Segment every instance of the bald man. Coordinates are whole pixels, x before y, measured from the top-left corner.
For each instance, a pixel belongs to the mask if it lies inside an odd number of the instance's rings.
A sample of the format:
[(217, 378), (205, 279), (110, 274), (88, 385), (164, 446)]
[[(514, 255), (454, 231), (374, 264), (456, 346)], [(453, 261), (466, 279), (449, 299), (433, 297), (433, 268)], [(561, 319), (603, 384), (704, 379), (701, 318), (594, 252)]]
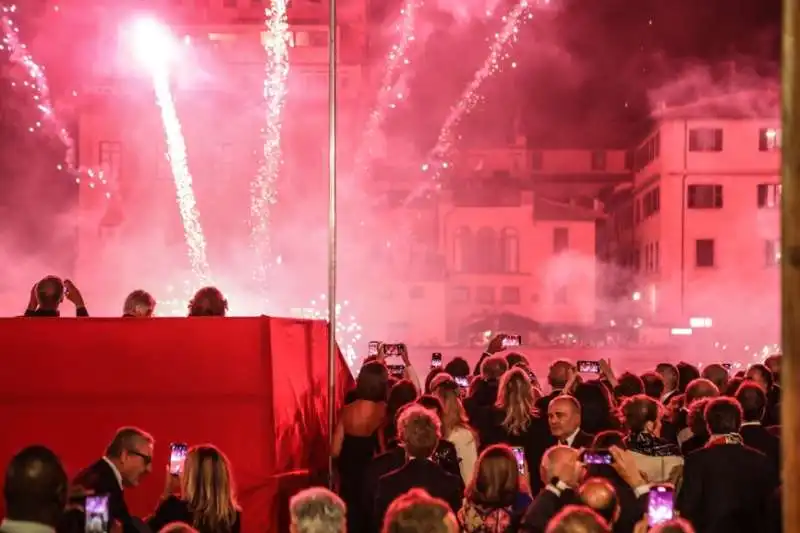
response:
[(545, 487), (536, 497), (526, 512), (522, 522), (522, 531), (543, 531), (552, 517), (565, 505), (580, 503), (575, 491), (580, 482), (583, 471), (580, 463), (578, 450), (566, 446), (558, 445), (552, 447), (545, 451), (540, 464), (539, 473)]
[(551, 435), (558, 440), (558, 443), (578, 449), (590, 447), (593, 440), (593, 435), (585, 432), (580, 429), (581, 421), (581, 408), (580, 404), (574, 397), (567, 395), (562, 395), (553, 399), (548, 407), (548, 423)]
[(22, 450), (12, 458), (5, 475), (4, 494), (6, 517), (0, 524), (0, 530), (4, 533), (29, 533), (34, 532), (53, 533), (63, 515), (67, 501), (68, 477), (58, 457), (48, 448), (41, 446), (31, 446)]
[(616, 491), (609, 481), (603, 478), (596, 477), (585, 480), (578, 491), (578, 495), (581, 501), (588, 507), (594, 510), (610, 524), (614, 527), (620, 516), (621, 509)]

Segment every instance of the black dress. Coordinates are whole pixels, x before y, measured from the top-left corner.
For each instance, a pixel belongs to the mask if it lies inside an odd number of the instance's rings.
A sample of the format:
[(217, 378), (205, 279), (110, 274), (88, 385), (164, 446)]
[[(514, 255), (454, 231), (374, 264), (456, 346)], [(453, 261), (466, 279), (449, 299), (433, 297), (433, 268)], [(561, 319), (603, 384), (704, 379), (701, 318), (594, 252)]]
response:
[(374, 456), (378, 454), (380, 450), (378, 435), (377, 431), (370, 436), (357, 436), (345, 434), (340, 453), (337, 460), (337, 465), (339, 476), (339, 495), (347, 506), (348, 512), (348, 533), (364, 533), (370, 525), (361, 519), (368, 514), (360, 511), (366, 496), (363, 494), (366, 471)]
[(230, 529), (212, 529), (207, 526), (193, 524), (193, 515), (186, 501), (180, 499), (174, 496), (170, 496), (162, 501), (158, 506), (153, 515), (147, 519), (147, 524), (153, 532), (157, 533), (165, 526), (174, 522), (181, 522), (190, 525), (199, 531), (199, 533), (240, 533), (241, 525), (241, 513), (237, 511), (236, 520)]

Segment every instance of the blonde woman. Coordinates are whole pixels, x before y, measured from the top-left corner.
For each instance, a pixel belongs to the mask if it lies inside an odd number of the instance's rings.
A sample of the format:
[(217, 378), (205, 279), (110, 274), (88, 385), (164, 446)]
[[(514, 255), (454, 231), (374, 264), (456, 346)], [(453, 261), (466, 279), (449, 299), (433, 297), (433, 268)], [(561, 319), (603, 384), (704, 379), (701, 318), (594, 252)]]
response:
[(434, 394), (440, 399), (443, 409), (441, 421), (443, 438), (454, 445), (459, 459), (460, 472), (465, 484), (469, 483), (472, 478), (478, 451), (477, 437), (468, 423), (467, 416), (460, 399), (460, 388), (453, 378), (438, 381), (434, 389)]
[(191, 448), (187, 454), (182, 473), (178, 476), (171, 475), (168, 470), (164, 497), (153, 515), (147, 522), (152, 531), (158, 531), (163, 527), (175, 521), (190, 525), (200, 533), (240, 533), (240, 510), (236, 502), (230, 465), (224, 454), (212, 445), (202, 445)]
[[(488, 427), (481, 432), (481, 441), (486, 445), (500, 443), (523, 449), (526, 465), (539, 465), (544, 452), (552, 440), (547, 423), (546, 417), (541, 416), (535, 406), (537, 396), (536, 391), (524, 369), (514, 368), (505, 373), (500, 380), (493, 416)], [(535, 494), (542, 488), (539, 476), (530, 476), (531, 491)]]

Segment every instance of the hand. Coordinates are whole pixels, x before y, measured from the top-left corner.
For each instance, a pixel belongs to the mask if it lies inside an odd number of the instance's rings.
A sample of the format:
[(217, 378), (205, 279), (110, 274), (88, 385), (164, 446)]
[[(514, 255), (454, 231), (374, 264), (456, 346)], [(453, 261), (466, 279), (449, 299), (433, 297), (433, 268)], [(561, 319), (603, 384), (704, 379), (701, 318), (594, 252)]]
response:
[(614, 379), (614, 373), (612, 369), (610, 360), (601, 359), (598, 361), (600, 368), (601, 374), (605, 377), (610, 381)]
[(84, 302), (81, 293), (72, 281), (68, 279), (64, 280), (64, 285), (66, 294), (66, 298), (74, 304), (77, 308), (84, 307)]
[(584, 466), (579, 460), (582, 450), (575, 454), (564, 454), (553, 466), (553, 475), (566, 484), (571, 487), (577, 487), (582, 477)]
[(378, 347), (377, 353), (376, 356), (376, 361), (382, 364), (385, 364), (385, 358), (386, 356), (385, 351), (385, 347), (383, 343), (380, 343)]
[(169, 497), (180, 493), (180, 475), (175, 475), (170, 472), (170, 465), (168, 464), (166, 468), (166, 473), (164, 490), (162, 496), (165, 499)]
[(640, 471), (633, 455), (628, 451), (612, 445), (609, 450), (614, 460), (612, 466), (627, 484), (628, 483), (633, 489), (647, 483)]
[(407, 345), (403, 344), (401, 344), (400, 353), (400, 355), (404, 364), (406, 368), (410, 366), (411, 366), (408, 350)]
[(37, 294), (38, 282), (32, 286), (30, 294), (29, 303), (27, 308), (30, 310), (36, 310), (38, 306), (38, 299)]
[(503, 343), (506, 337), (506, 334), (498, 334), (492, 338), (488, 345), (485, 352), (491, 355), (505, 350)]
[(645, 516), (645, 518), (636, 523), (635, 527), (634, 528), (634, 533), (646, 533), (649, 529), (648, 519)]
[(75, 511), (85, 512), (84, 503), (86, 497), (94, 494), (94, 490), (90, 490), (78, 485), (74, 485), (69, 488), (68, 493), (67, 506), (66, 504), (65, 511), (77, 510)]

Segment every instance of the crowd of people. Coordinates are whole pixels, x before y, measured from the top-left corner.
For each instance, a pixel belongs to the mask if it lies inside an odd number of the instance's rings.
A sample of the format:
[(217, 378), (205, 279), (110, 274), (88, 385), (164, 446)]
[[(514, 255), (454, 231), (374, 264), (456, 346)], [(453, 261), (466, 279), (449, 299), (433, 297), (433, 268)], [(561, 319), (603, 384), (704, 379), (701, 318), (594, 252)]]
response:
[[(505, 335), (496, 336), (473, 368), (461, 357), (431, 367), (422, 382), (404, 347), (398, 352), (404, 361), (401, 376), (388, 371), (385, 344), (365, 361), (338, 417), (330, 449), (336, 465), (335, 493), (321, 487), (300, 491), (290, 501), (291, 533), (595, 533), (614, 532), (627, 533), (771, 533), (781, 531), (780, 482), (780, 355), (775, 355), (734, 375), (722, 362), (699, 368), (687, 363), (662, 363), (646, 374), (616, 373), (608, 360), (597, 361), (598, 372), (581, 372), (573, 361), (557, 360), (541, 382), (523, 355), (506, 349)], [(119, 429), (101, 458), (70, 481), (57, 455), (43, 446), (31, 446), (19, 452), (7, 467), (4, 489), (6, 517), (0, 525), (0, 533), (69, 533), (88, 530), (88, 503), (94, 494), (107, 496), (107, 515), (100, 520), (103, 531), (133, 532), (240, 533), (242, 518), (227, 457), (211, 445), (190, 448), (179, 474), (166, 470), (164, 493), (150, 518), (140, 519), (130, 515), (122, 493), (152, 471), (154, 439), (142, 429)], [(59, 306), (65, 298), (75, 304), (77, 316), (89, 316), (79, 291), (71, 282), (48, 277), (34, 287), (26, 316), (59, 316)], [(200, 290), (190, 305), (190, 315), (223, 316), (227, 305), (219, 290), (209, 288)], [(152, 316), (154, 299), (138, 290), (125, 301), (125, 316)]]

